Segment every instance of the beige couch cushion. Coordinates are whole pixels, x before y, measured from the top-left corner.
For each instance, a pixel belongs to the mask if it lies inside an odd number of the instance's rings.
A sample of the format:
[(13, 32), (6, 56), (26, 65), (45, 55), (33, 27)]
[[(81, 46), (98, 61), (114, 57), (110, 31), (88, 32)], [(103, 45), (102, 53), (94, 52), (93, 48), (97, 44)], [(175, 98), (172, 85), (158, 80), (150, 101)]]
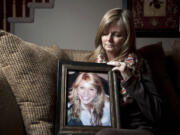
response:
[(52, 135), (54, 128), (53, 123), (54, 117), (55, 101), (56, 97), (55, 95), (56, 85), (57, 63), (58, 59), (65, 59), (67, 58), (59, 48), (55, 46), (43, 47), (24, 41), (18, 37), (12, 34), (0, 30), (0, 65), (2, 66), (2, 70), (10, 86), (18, 104), (20, 108), (24, 122), (26, 131), (28, 135)]
[(85, 61), (85, 58), (93, 51), (85, 50), (77, 50), (67, 49), (63, 49), (63, 51), (68, 57), (71, 61)]

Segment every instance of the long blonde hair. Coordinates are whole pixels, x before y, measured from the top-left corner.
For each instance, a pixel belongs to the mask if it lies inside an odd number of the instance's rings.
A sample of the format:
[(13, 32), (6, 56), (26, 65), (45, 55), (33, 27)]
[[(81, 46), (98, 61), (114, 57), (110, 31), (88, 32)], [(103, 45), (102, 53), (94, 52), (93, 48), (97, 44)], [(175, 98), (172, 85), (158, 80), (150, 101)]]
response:
[(80, 120), (80, 116), (81, 106), (80, 99), (78, 98), (77, 89), (81, 81), (84, 80), (88, 82), (90, 84), (95, 87), (97, 91), (97, 95), (93, 101), (93, 103), (91, 105), (93, 109), (93, 116), (95, 121), (91, 121), (92, 125), (102, 125), (101, 120), (103, 113), (104, 102), (109, 100), (105, 93), (100, 77), (94, 73), (89, 73), (84, 72), (80, 73), (72, 85), (71, 91), (69, 93), (69, 100), (72, 105), (72, 116)]
[(129, 53), (134, 52), (136, 51), (135, 44), (135, 32), (133, 18), (132, 14), (129, 10), (125, 9), (115, 8), (106, 12), (101, 21), (98, 28), (95, 40), (95, 47), (96, 47), (95, 51), (88, 56), (87, 60), (91, 62), (94, 62), (97, 56), (97, 55), (101, 54), (106, 55), (104, 50), (102, 46), (101, 36), (103, 35), (104, 30), (110, 26), (110, 24), (115, 23), (117, 23), (118, 26), (120, 21), (124, 27), (126, 34), (126, 39), (120, 50), (119, 55), (114, 59), (118, 59), (126, 57)]

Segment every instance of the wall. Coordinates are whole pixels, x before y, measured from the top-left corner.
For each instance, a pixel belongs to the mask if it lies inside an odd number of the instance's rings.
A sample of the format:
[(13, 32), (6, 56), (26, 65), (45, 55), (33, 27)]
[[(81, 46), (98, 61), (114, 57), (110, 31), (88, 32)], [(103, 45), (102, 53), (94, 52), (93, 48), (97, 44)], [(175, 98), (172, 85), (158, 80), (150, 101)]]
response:
[[(94, 50), (94, 39), (96, 34), (96, 30), (99, 22), (104, 13), (109, 9), (116, 7), (122, 7), (122, 0), (55, 0), (55, 5), (53, 9), (35, 9), (35, 16), (34, 23), (15, 23), (15, 34), (19, 36), (25, 40), (36, 43), (40, 45), (54, 45), (54, 44), (58, 45), (62, 48), (67, 49), (71, 49)], [(164, 49), (167, 53), (171, 51), (171, 47), (175, 39), (179, 38), (137, 38), (137, 48), (153, 43), (160, 41), (162, 41)]]
[(15, 24), (15, 34), (21, 37), (26, 40), (37, 43), (41, 45), (54, 44), (58, 44), (61, 48), (74, 49), (82, 49), (86, 50), (90, 49), (94, 49), (94, 39), (96, 32), (97, 27), (100, 20), (103, 14), (109, 9), (116, 7), (121, 7), (121, 0), (112, 0), (114, 1), (106, 0), (55, 0), (55, 7), (52, 9), (36, 9), (35, 14), (35, 19), (34, 23), (22, 24)]

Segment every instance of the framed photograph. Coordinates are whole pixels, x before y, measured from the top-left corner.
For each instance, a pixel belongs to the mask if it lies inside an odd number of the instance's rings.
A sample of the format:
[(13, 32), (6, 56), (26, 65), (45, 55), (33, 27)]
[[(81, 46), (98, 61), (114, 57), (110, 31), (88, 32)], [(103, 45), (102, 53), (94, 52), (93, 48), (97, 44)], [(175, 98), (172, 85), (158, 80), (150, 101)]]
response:
[(139, 37), (180, 37), (180, 1), (178, 0), (123, 0), (123, 8), (126, 8), (132, 11), (133, 13), (134, 23), (136, 31), (136, 36)]
[(58, 71), (57, 88), (56, 110), (55, 127), (55, 135), (70, 135), (68, 134), (75, 135), (90, 135), (94, 134), (100, 130), (104, 128), (121, 128), (120, 119), (120, 112), (118, 92), (117, 76), (115, 72), (112, 72), (112, 66), (108, 66), (107, 64), (103, 64), (93, 63), (65, 61), (59, 61)]

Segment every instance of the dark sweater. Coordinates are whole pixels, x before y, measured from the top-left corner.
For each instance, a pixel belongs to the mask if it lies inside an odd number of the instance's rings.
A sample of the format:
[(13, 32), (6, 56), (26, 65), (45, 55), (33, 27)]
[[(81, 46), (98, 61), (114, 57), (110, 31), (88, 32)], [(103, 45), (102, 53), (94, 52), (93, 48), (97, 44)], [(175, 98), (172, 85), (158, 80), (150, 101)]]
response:
[(144, 61), (141, 72), (140, 73), (140, 78), (136, 78), (135, 76), (132, 76), (128, 81), (121, 83), (121, 87), (122, 86), (126, 89), (129, 94), (133, 99), (133, 102), (126, 105), (121, 106), (121, 115), (122, 127), (124, 128), (131, 129), (135, 129), (139, 128), (146, 129), (156, 132), (157, 132), (157, 126), (160, 121), (162, 117), (163, 104), (152, 79), (150, 69), (147, 62), (145, 61)]

